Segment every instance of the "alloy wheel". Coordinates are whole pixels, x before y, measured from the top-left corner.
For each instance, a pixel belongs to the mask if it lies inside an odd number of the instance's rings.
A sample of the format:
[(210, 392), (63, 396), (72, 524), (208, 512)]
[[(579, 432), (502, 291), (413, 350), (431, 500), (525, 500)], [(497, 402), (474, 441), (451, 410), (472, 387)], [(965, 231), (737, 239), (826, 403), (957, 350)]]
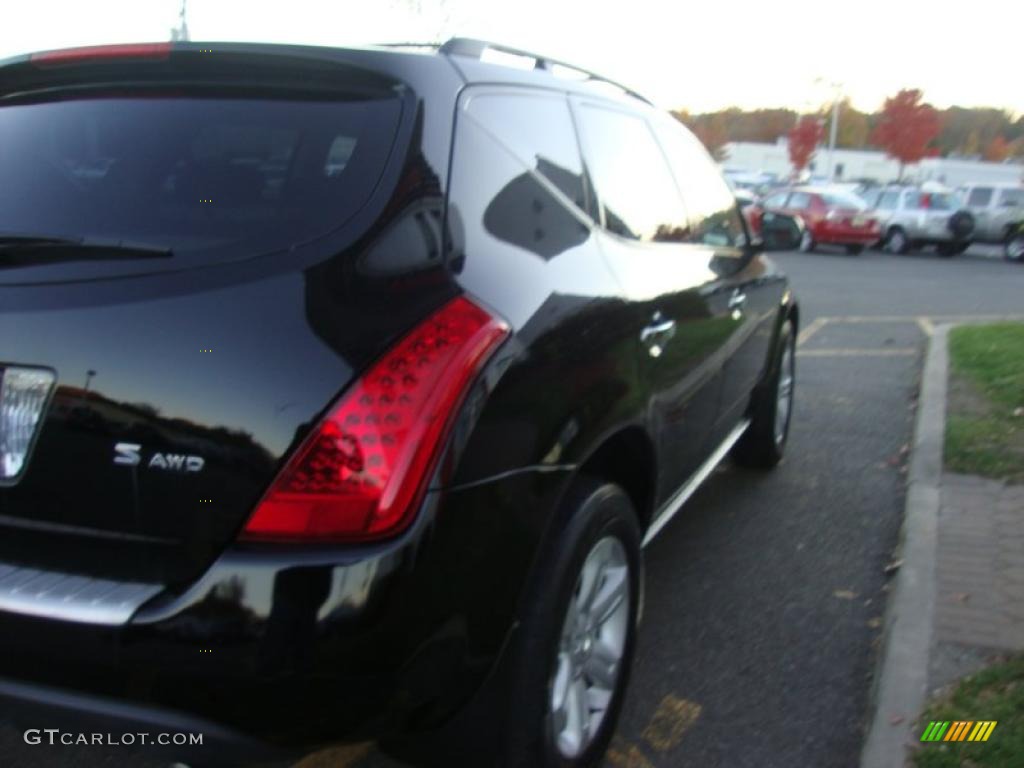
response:
[(617, 537), (606, 536), (594, 544), (584, 561), (564, 619), (554, 673), (550, 682), (550, 707), (556, 746), (563, 758), (572, 759), (582, 754), (593, 741), (606, 717), (620, 676), (629, 629), (630, 603), (630, 567), (625, 548)]
[(793, 347), (792, 343), (787, 343), (783, 351), (780, 367), (773, 433), (776, 445), (781, 445), (785, 438), (792, 405), (795, 376), (794, 366)]

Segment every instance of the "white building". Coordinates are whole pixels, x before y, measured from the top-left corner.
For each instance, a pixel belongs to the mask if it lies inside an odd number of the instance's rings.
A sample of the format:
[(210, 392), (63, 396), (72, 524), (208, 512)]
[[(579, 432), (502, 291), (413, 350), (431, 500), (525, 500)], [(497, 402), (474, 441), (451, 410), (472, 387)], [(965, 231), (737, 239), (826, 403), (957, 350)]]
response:
[[(903, 176), (905, 180), (916, 181), (934, 180), (952, 186), (970, 182), (995, 182), (1024, 183), (1024, 165), (1016, 163), (997, 163), (949, 158), (926, 158), (919, 163), (906, 166)], [(789, 177), (793, 172), (785, 137), (781, 137), (775, 144), (744, 142), (731, 142), (724, 145), (722, 167), (729, 170), (772, 173), (782, 178)], [(882, 152), (873, 150), (835, 149), (831, 160), (833, 169), (832, 177), (836, 180), (869, 179), (884, 183), (897, 180), (899, 175), (899, 163)], [(829, 150), (820, 146), (812, 156), (808, 169), (813, 176), (829, 177)]]

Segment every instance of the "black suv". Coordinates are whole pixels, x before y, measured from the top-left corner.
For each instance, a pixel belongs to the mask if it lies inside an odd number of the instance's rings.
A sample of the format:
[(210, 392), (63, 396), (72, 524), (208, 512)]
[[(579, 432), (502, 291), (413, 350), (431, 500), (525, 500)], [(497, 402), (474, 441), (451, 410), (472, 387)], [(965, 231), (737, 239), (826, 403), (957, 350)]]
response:
[(332, 742), (376, 738), (403, 754), (460, 765), (592, 765), (608, 743), (626, 687), (642, 592), (642, 550), (728, 452), (742, 465), (770, 468), (782, 457), (791, 413), (798, 309), (785, 279), (762, 251), (795, 243), (789, 222), (754, 238), (710, 156), (674, 118), (610, 81), (534, 56), (528, 69), (486, 61), (497, 46), (459, 38), (439, 47), (347, 50), (246, 44), (147, 44), (54, 51), (6, 60), (0, 67), (0, 690), (5, 714), (38, 729), (65, 720), (73, 732), (136, 732), (195, 763), (301, 753)]

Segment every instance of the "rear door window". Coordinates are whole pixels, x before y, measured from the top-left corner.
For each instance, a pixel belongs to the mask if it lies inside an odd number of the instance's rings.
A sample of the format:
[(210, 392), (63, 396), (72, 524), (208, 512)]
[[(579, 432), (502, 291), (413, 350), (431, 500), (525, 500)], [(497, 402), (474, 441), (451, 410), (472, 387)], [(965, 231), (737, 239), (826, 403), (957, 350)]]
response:
[(621, 237), (643, 241), (685, 241), (688, 236), (687, 220), (681, 197), (666, 163), (666, 159), (646, 121), (638, 115), (590, 103), (583, 103), (579, 111), (584, 155), (595, 185), (605, 228)]
[(971, 207), (985, 207), (989, 205), (994, 191), (990, 188), (984, 187), (976, 187), (970, 190), (967, 201), (967, 205)]
[(395, 95), (334, 100), (273, 99), (146, 92), (138, 94), (13, 103), (0, 108), (0, 231), (143, 243), (174, 251), (174, 261), (208, 261), (266, 253), (314, 238), (344, 224), (368, 199), (378, 183), (394, 143), (402, 106)]

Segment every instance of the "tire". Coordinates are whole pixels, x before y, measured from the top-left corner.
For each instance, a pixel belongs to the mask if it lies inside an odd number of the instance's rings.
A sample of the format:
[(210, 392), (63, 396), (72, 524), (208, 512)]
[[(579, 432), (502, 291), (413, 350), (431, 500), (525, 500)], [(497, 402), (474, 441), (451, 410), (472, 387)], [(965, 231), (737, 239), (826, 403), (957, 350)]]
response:
[(1004, 258), (1009, 261), (1018, 262), (1024, 262), (1024, 231), (1019, 231), (1005, 239), (1004, 245)]
[(975, 218), (969, 211), (963, 210), (955, 213), (951, 216), (947, 223), (949, 230), (953, 235), (955, 240), (962, 240), (967, 238), (973, 234), (975, 227)]
[(792, 322), (787, 320), (783, 326), (773, 366), (767, 382), (756, 390), (752, 398), (750, 426), (734, 447), (732, 453), (735, 462), (741, 466), (762, 469), (770, 469), (777, 465), (783, 457), (792, 416), (795, 381), (795, 338)]
[(957, 249), (955, 244), (951, 243), (940, 243), (936, 245), (936, 251), (939, 256), (948, 258), (957, 254)]
[(908, 253), (911, 247), (911, 242), (902, 228), (898, 227), (893, 227), (887, 234), (885, 242), (885, 250), (891, 253), (901, 255)]
[(845, 246), (847, 254), (852, 255), (858, 255), (862, 254), (865, 249), (865, 246), (860, 244), (849, 244)]
[(801, 236), (798, 247), (800, 251), (806, 253), (813, 252), (817, 244), (810, 230), (805, 229)]
[[(599, 764), (611, 739), (626, 690), (633, 654), (642, 577), (641, 538), (637, 515), (627, 494), (619, 486), (586, 476), (575, 482), (564, 508), (570, 511), (566, 524), (541, 554), (540, 567), (529, 588), (514, 650), (514, 687), (505, 722), (511, 724), (501, 765), (511, 768), (582, 768)], [(582, 593), (587, 592), (587, 574), (601, 573), (593, 558), (606, 564), (605, 579), (621, 579), (618, 606), (603, 613), (609, 617), (596, 633), (579, 631), (586, 623), (587, 612), (572, 613)], [(573, 726), (573, 703), (584, 688), (591, 725), (587, 731), (577, 734)], [(601, 668), (601, 647), (609, 658), (618, 655), (616, 671), (594, 676), (589, 672), (573, 673), (584, 665)], [(605, 589), (599, 585), (589, 593), (592, 601), (600, 599)], [(590, 710), (590, 703), (603, 700), (603, 714)], [(560, 697), (564, 706), (555, 706)]]

